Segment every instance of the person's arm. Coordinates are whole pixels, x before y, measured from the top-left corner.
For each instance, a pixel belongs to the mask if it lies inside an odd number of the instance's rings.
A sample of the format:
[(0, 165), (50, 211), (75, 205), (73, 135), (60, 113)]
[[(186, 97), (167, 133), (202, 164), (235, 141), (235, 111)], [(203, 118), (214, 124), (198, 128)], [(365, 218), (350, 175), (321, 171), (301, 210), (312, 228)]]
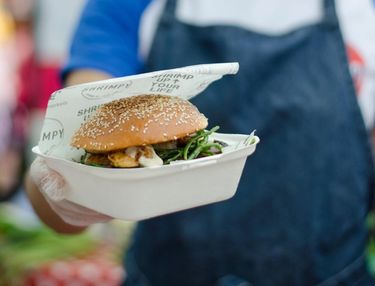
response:
[(82, 69), (71, 72), (68, 76), (67, 76), (65, 81), (65, 85), (68, 86), (84, 83), (95, 81), (103, 80), (111, 78), (112, 77), (108, 74), (104, 72), (98, 70), (90, 69)]
[(29, 174), (27, 172), (25, 182), (25, 190), (28, 197), (36, 213), (40, 219), (42, 221), (48, 226), (58, 233), (65, 234), (74, 234), (79, 233), (86, 229), (86, 227), (74, 226), (67, 223), (62, 220), (51, 208), (49, 204), (44, 197), (40, 191), (30, 178)]

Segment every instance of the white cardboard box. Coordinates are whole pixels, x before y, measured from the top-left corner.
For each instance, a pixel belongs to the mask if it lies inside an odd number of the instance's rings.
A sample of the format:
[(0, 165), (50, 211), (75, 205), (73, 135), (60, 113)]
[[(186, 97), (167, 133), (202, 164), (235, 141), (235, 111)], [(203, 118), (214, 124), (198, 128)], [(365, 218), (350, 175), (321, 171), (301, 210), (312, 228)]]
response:
[(66, 199), (97, 211), (120, 219), (136, 221), (165, 214), (195, 207), (228, 199), (235, 194), (247, 157), (255, 151), (259, 138), (255, 136), (250, 145), (241, 144), (249, 135), (215, 134), (214, 138), (225, 142), (230, 145), (224, 149), (223, 154), (187, 161), (179, 161), (174, 164), (148, 168), (122, 169), (116, 169), (88, 166), (75, 162), (42, 154), (37, 146), (33, 148), (34, 152), (45, 159), (48, 166), (62, 175), (70, 187)]

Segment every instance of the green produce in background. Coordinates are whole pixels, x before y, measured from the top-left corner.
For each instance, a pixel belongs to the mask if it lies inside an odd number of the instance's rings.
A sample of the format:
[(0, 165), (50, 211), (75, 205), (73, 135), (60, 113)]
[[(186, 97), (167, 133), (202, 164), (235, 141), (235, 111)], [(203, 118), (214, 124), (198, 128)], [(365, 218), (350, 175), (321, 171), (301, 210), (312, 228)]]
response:
[(87, 255), (97, 247), (98, 243), (93, 237), (86, 233), (78, 235), (59, 235), (53, 232), (41, 225), (33, 228), (27, 229), (16, 223), (7, 213), (2, 206), (0, 208), (0, 286), (13, 285), (29, 271), (37, 268), (46, 263), (58, 260), (66, 259), (73, 256), (78, 257)]

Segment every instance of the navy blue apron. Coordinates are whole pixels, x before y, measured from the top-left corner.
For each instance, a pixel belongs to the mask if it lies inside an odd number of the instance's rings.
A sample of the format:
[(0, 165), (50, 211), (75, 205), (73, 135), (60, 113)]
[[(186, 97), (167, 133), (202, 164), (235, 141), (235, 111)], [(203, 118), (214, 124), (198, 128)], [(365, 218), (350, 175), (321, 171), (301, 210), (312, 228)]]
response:
[(255, 129), (262, 140), (257, 151), (247, 162), (236, 196), (230, 200), (144, 221), (138, 225), (133, 242), (126, 259), (127, 278), (125, 285), (135, 286), (256, 285), (375, 285), (367, 272), (364, 258), (367, 235), (365, 219), (370, 207), (373, 182), (373, 168), (368, 137), (355, 95), (333, 1), (324, 1), (324, 17), (320, 23), (305, 26), (279, 36), (270, 36), (232, 26), (216, 26), (200, 27), (180, 22), (175, 16), (176, 0), (168, 1), (159, 25), (148, 62), (148, 70), (165, 69), (201, 63), (239, 61), (241, 71), (235, 76), (227, 76), (213, 84), (193, 101), (208, 118), (211, 126), (221, 125), (220, 132), (247, 133)]

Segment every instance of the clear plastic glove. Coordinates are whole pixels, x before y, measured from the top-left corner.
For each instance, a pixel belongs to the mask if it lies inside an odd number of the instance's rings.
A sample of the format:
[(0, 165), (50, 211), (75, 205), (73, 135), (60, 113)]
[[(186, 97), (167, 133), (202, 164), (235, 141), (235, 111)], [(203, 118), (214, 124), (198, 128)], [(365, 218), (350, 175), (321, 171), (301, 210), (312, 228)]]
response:
[(42, 158), (38, 157), (32, 164), (30, 170), (30, 176), (54, 212), (55, 212), (68, 224), (76, 226), (86, 226), (97, 223), (107, 222), (113, 218), (69, 201), (65, 199), (68, 188), (63, 177), (53, 170), (48, 167)]

